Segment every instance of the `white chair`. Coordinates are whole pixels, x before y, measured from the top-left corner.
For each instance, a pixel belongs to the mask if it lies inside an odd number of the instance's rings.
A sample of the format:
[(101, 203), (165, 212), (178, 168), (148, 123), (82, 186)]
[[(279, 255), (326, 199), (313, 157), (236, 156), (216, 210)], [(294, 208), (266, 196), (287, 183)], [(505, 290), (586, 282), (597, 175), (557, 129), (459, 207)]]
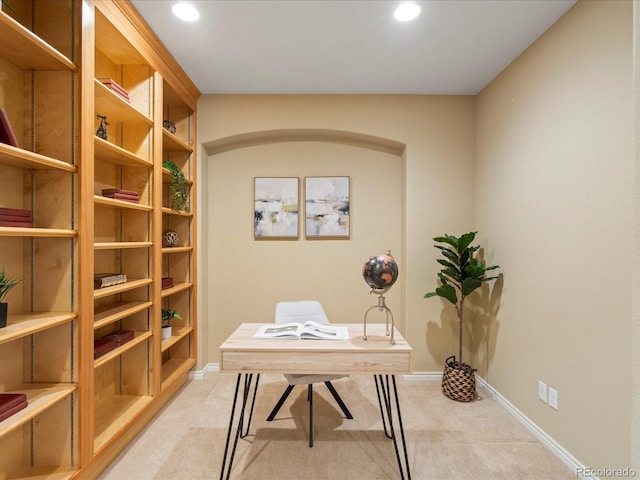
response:
[[(307, 399), (309, 403), (309, 447), (313, 447), (313, 384), (321, 382), (325, 384), (347, 419), (353, 419), (353, 417), (330, 381), (346, 377), (349, 375), (310, 374), (285, 374), (284, 376), (289, 384), (266, 421), (272, 421), (293, 389), (297, 385), (308, 385)], [(316, 301), (296, 301), (292, 302), (281, 302), (276, 305), (276, 323), (285, 323), (296, 322), (303, 323), (309, 320), (328, 325), (329, 321), (320, 303)]]

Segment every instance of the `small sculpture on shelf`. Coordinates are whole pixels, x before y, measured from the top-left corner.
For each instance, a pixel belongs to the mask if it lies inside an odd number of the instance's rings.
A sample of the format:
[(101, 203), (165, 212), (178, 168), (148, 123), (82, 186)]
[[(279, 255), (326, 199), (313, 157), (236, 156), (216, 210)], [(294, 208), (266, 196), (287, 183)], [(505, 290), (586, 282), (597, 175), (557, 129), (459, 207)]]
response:
[(102, 139), (107, 140), (107, 132), (106, 128), (109, 124), (107, 121), (107, 117), (102, 115), (97, 115), (97, 118), (100, 119), (100, 124), (96, 132), (96, 136)]
[(178, 245), (179, 241), (179, 236), (177, 232), (173, 231), (168, 231), (163, 234), (163, 247), (175, 247)]
[(174, 134), (175, 134), (177, 130), (174, 122), (167, 120), (163, 120), (163, 126), (169, 133)]

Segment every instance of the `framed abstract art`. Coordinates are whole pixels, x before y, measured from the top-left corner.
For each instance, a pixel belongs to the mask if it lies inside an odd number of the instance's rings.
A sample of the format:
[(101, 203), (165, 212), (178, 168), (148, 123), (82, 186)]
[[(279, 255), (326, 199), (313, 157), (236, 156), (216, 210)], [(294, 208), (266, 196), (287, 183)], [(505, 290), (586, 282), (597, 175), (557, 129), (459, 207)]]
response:
[(299, 179), (295, 177), (254, 177), (254, 239), (297, 239), (299, 235), (299, 223), (298, 219), (299, 207)]
[(305, 177), (305, 238), (310, 239), (349, 239), (351, 218), (350, 205), (350, 177), (346, 176), (331, 177), (326, 175), (321, 177)]

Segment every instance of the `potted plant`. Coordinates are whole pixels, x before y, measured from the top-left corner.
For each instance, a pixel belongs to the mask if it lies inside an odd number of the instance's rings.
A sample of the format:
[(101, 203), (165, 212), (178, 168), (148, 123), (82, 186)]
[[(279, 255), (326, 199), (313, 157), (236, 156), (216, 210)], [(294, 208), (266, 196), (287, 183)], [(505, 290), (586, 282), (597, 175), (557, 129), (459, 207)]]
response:
[(2, 271), (0, 271), (0, 328), (3, 328), (7, 326), (8, 310), (8, 304), (3, 301), (8, 292), (15, 286), (23, 280), (13, 279), (7, 276), (3, 267)]
[(163, 308), (161, 311), (162, 313), (162, 340), (166, 339), (170, 337), (172, 332), (171, 321), (173, 318), (182, 320), (181, 315), (177, 311), (168, 308), (166, 309)]
[(425, 293), (424, 298), (430, 298), (436, 296), (444, 298), (455, 307), (459, 323), (459, 342), (458, 361), (454, 355), (446, 359), (442, 383), (442, 391), (447, 397), (460, 401), (470, 401), (476, 399), (475, 374), (475, 369), (462, 361), (464, 322), (464, 303), (467, 297), (484, 283), (499, 277), (486, 277), (486, 272), (499, 268), (499, 266), (485, 266), (483, 262), (473, 257), (480, 246), (471, 246), (477, 232), (469, 232), (458, 237), (447, 234), (442, 237), (435, 237), (435, 248), (439, 249), (444, 257), (437, 260), (439, 264), (443, 267), (438, 274), (441, 285), (431, 292)]
[(172, 210), (189, 212), (189, 191), (187, 181), (185, 175), (175, 163), (169, 160), (164, 160), (162, 166), (170, 171), (171, 179), (170, 191), (171, 197), (171, 206)]

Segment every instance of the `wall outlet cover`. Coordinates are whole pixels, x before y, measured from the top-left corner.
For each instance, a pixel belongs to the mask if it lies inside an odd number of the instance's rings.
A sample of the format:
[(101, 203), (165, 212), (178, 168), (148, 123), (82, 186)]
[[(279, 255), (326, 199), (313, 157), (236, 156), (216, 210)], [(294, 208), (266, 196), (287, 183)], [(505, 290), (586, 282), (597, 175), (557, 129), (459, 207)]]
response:
[(540, 381), (539, 380), (538, 387), (538, 398), (545, 403), (547, 403), (547, 386), (544, 382)]
[(557, 410), (558, 410), (558, 391), (552, 388), (549, 388), (548, 394), (549, 405), (553, 408)]

